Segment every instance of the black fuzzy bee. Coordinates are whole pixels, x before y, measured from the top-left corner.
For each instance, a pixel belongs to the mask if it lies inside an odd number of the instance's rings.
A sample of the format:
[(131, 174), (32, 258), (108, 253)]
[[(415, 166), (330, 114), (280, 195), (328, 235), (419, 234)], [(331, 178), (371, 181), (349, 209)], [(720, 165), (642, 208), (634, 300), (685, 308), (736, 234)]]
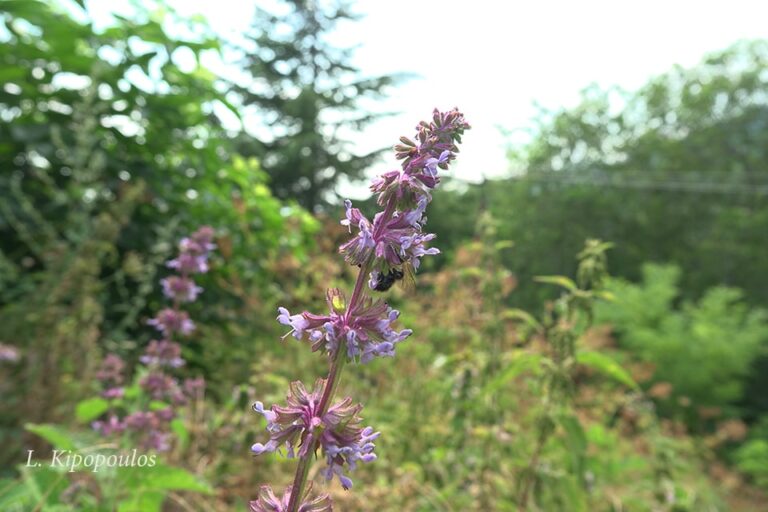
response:
[(392, 268), (386, 273), (380, 273), (377, 277), (376, 286), (375, 284), (374, 290), (382, 292), (389, 290), (397, 281), (403, 279), (404, 275), (403, 271), (396, 268)]

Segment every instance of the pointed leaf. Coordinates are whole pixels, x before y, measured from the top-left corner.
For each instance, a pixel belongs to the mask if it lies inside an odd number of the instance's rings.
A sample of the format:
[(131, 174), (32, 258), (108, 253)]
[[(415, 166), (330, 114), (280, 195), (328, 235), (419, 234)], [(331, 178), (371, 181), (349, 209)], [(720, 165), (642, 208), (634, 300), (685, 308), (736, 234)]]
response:
[(538, 276), (533, 279), (537, 282), (556, 285), (567, 289), (570, 291), (575, 291), (578, 289), (575, 283), (570, 278), (563, 276)]
[(617, 362), (606, 354), (592, 351), (585, 351), (578, 354), (578, 363), (593, 369), (601, 373), (634, 390), (638, 390), (639, 386), (625, 369)]

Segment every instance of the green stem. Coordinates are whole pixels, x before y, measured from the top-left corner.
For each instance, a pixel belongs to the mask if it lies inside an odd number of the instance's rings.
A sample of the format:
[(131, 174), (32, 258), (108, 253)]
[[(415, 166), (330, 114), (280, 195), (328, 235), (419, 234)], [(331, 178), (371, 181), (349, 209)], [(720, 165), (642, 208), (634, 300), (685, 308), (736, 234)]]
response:
[[(328, 376), (326, 380), (322, 397), (318, 407), (318, 415), (321, 417), (326, 413), (335, 393), (346, 358), (346, 352), (344, 344), (340, 341), (333, 356)], [(319, 438), (315, 438), (305, 456), (300, 458), (297, 468), (291, 492), (290, 500), (288, 506), (288, 512), (298, 512), (306, 485), (311, 459), (318, 447)], [(358, 275), (353, 293), (347, 308), (347, 315), (355, 309), (357, 303), (362, 297), (362, 291), (371, 267), (371, 261), (361, 267)]]

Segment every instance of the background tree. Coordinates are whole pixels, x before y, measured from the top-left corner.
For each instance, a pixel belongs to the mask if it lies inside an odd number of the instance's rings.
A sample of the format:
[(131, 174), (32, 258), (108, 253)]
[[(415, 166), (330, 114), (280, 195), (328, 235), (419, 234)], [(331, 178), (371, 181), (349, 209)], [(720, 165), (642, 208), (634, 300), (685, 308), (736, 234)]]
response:
[[(266, 178), (256, 162), (235, 156), (231, 143), (211, 117), (212, 103), (226, 101), (214, 86), (214, 75), (195, 63), (202, 52), (218, 50), (217, 38), (180, 39), (169, 36), (165, 29), (174, 19), (144, 10), (97, 31), (84, 8), (74, 2), (0, 1), (0, 263), (0, 342), (16, 346), (22, 355), (7, 396), (8, 412), (0, 423), (0, 442), (9, 447), (0, 459), (2, 468), (21, 451), (19, 422), (71, 418), (74, 399), (84, 394), (104, 349), (130, 356), (135, 347), (145, 345), (150, 335), (143, 322), (160, 295), (153, 284), (178, 235), (205, 223), (219, 228), (221, 253), (228, 263), (219, 273), (226, 286), (203, 283), (212, 295), (235, 309), (242, 304), (232, 291), (266, 279), (269, 259), (286, 250), (299, 256), (313, 224), (301, 211), (286, 212), (264, 184)], [(208, 359), (216, 361), (226, 349), (192, 344), (188, 358), (196, 366), (204, 349)], [(238, 349), (230, 333), (228, 353)], [(185, 54), (194, 67), (179, 66)], [(195, 25), (204, 35), (207, 28)]]
[[(653, 79), (636, 92), (588, 88), (577, 107), (555, 111), (542, 111), (535, 124), (532, 141), (511, 151), (511, 161), (520, 176), (476, 186), (456, 194), (464, 212), (486, 205), (501, 221), (500, 236), (513, 240), (518, 249), (507, 256), (505, 262), (523, 280), (535, 275), (567, 272), (570, 257), (587, 237), (599, 237), (616, 243), (612, 258), (615, 275), (639, 281), (643, 263), (649, 260), (681, 266), (681, 291), (685, 299), (697, 299), (710, 286), (725, 285), (742, 288), (752, 304), (768, 303), (768, 258), (758, 242), (768, 230), (768, 74), (768, 41), (741, 42), (726, 50), (707, 56), (702, 63), (689, 69), (677, 67)], [(429, 218), (444, 245), (458, 242), (453, 227), (438, 214)], [(528, 306), (541, 298), (524, 291), (515, 298)], [(449, 205), (453, 199), (445, 197), (441, 205)]]
[[(455, 230), (451, 208), (465, 213), (487, 208), (500, 220), (499, 236), (514, 241), (515, 248), (502, 256), (521, 283), (541, 274), (567, 273), (572, 255), (586, 238), (594, 237), (613, 241), (612, 273), (633, 282), (642, 281), (645, 262), (672, 264), (680, 269), (677, 292), (664, 307), (680, 304), (696, 304), (704, 310), (718, 296), (723, 318), (738, 318), (731, 309), (740, 307), (738, 295), (713, 295), (712, 288), (724, 286), (741, 289), (748, 304), (763, 308), (768, 301), (768, 259), (764, 242), (768, 227), (768, 94), (768, 41), (741, 42), (726, 50), (707, 56), (700, 64), (689, 69), (677, 67), (653, 79), (636, 92), (588, 88), (575, 108), (540, 112), (531, 142), (512, 151), (509, 158), (520, 175), (474, 186), (455, 192), (452, 198), (445, 190), (439, 206), (449, 211), (431, 214), (430, 225), (441, 239), (441, 247), (460, 245), (466, 237)], [(766, 403), (759, 390), (766, 387), (765, 338), (761, 338), (735, 366), (743, 365), (740, 388), (720, 404), (752, 422), (766, 414)], [(653, 338), (671, 340), (704, 354), (704, 342), (692, 342), (689, 332), (715, 332), (714, 324), (687, 330), (681, 327), (666, 336), (655, 332)], [(526, 308), (552, 296), (546, 291), (522, 286), (508, 300)], [(633, 342), (639, 330), (635, 325), (619, 341), (633, 352), (639, 344)], [(732, 353), (737, 339), (730, 336), (728, 346)], [(672, 351), (655, 351), (654, 362), (660, 366), (658, 355)], [(701, 375), (701, 364), (692, 366)], [(685, 375), (678, 370), (667, 373)]]
[(363, 170), (372, 163), (381, 150), (360, 155), (352, 151), (346, 138), (353, 131), (359, 130), (382, 115), (359, 110), (360, 99), (380, 97), (395, 80), (392, 76), (361, 78), (358, 69), (351, 64), (352, 48), (335, 48), (327, 39), (328, 34), (341, 22), (359, 19), (350, 9), (350, 4), (343, 1), (287, 0), (281, 3), (278, 15), (258, 7), (249, 37), (255, 48), (246, 58), (245, 68), (250, 77), (248, 85), (239, 88), (244, 104), (255, 108), (270, 134), (259, 141), (243, 135), (239, 145), (241, 152), (258, 157), (271, 179), (271, 187), (276, 196), (283, 199), (297, 199), (302, 206), (314, 210), (334, 197), (334, 187), (342, 175), (352, 180), (360, 177)]

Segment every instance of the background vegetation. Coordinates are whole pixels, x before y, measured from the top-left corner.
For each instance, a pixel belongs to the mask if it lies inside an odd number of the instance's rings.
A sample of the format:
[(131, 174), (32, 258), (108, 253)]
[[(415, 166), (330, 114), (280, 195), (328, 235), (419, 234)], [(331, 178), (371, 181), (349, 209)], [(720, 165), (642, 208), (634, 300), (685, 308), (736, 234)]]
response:
[[(352, 14), (342, 3), (320, 12), (307, 2), (286, 1), (286, 18), (259, 11), (244, 68), (259, 85), (246, 89), (223, 83), (200, 64), (203, 53), (232, 51), (199, 20), (180, 19), (172, 10), (149, 10), (97, 29), (80, 3), (4, 0), (0, 4), (0, 394), (0, 510), (243, 510), (261, 482), (290, 483), (292, 461), (251, 457), (248, 449), (264, 428), (249, 406), (255, 400), (280, 401), (289, 381), (321, 373), (323, 363), (297, 343), (277, 341), (283, 333), (274, 320), (276, 305), (308, 310), (322, 303), (324, 287), (349, 285), (351, 274), (335, 253), (344, 236), (335, 189), (341, 176), (358, 179), (377, 154), (357, 155), (337, 133), (362, 127), (374, 118), (358, 107), (357, 98), (383, 93), (394, 77), (362, 77), (348, 64), (349, 53), (315, 38)], [(351, 368), (340, 384), (365, 402), (364, 418), (382, 431), (376, 464), (358, 470), (354, 492), (329, 487), (340, 510), (559, 510), (652, 511), (765, 510), (768, 485), (768, 255), (765, 244), (768, 220), (768, 41), (748, 41), (708, 56), (694, 69), (674, 68), (637, 91), (587, 89), (577, 108), (539, 114), (530, 144), (510, 149), (511, 176), (475, 185), (448, 182), (437, 194), (428, 218), (444, 252), (420, 273), (419, 288), (409, 295), (395, 290), (392, 299), (416, 333), (392, 360)], [(27, 450), (104, 448), (88, 424), (102, 415), (95, 375), (105, 353), (118, 353), (133, 367), (153, 334), (145, 323), (164, 302), (158, 285), (177, 240), (204, 223), (217, 229), (217, 249), (192, 314), (200, 329), (184, 344), (185, 374), (206, 377), (206, 395), (180, 411), (173, 448), (154, 470), (87, 472), (25, 467)], [(224, 109), (239, 117), (257, 107), (271, 133), (266, 139), (225, 127), (214, 112)], [(293, 28), (291, 38), (263, 29), (277, 21)]]

